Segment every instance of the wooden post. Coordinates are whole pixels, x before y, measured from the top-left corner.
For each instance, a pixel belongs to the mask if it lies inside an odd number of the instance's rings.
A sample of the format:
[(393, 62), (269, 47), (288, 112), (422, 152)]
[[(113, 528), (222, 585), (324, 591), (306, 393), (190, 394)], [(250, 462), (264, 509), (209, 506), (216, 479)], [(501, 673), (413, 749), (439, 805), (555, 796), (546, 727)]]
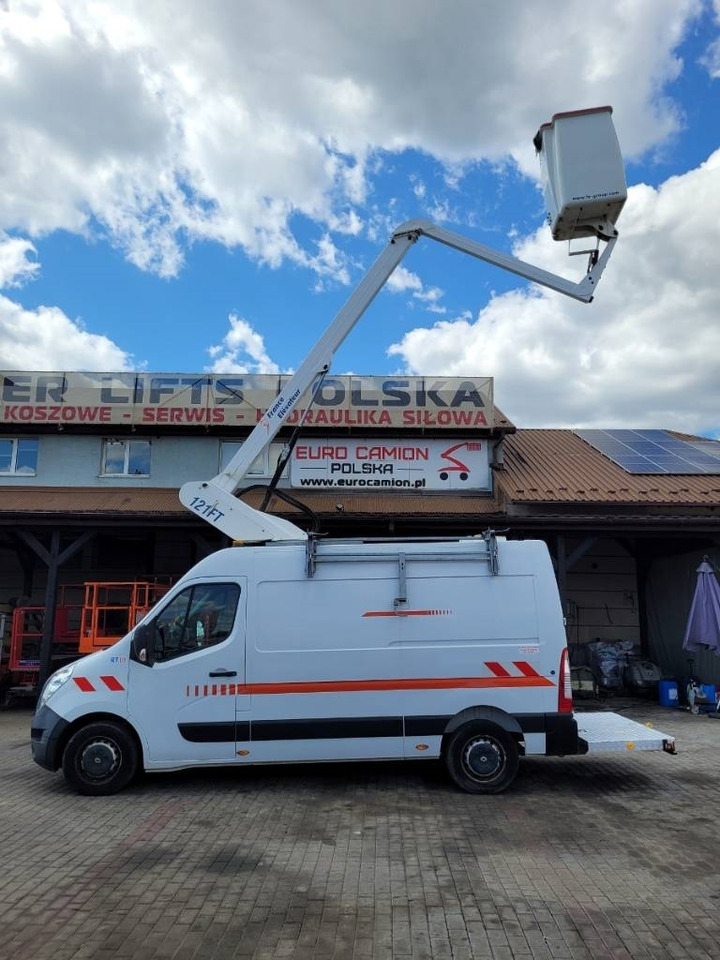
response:
[(94, 536), (94, 531), (86, 531), (61, 552), (60, 547), (60, 528), (55, 528), (51, 534), (49, 551), (32, 533), (25, 531), (17, 531), (22, 539), (46, 565), (48, 569), (43, 622), (43, 632), (41, 642), (38, 687), (39, 692), (51, 673), (52, 649), (57, 601), (57, 592), (58, 572), (61, 565), (69, 559)]

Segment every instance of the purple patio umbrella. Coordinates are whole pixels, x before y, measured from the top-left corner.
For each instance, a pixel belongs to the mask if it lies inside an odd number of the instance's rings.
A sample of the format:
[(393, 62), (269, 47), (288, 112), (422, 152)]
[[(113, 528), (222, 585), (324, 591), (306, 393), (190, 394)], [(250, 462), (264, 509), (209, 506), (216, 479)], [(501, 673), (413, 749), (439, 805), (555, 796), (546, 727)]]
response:
[(720, 585), (707, 555), (697, 569), (697, 583), (687, 623), (683, 645), (684, 649), (693, 652), (705, 648), (713, 651), (716, 656), (720, 656)]

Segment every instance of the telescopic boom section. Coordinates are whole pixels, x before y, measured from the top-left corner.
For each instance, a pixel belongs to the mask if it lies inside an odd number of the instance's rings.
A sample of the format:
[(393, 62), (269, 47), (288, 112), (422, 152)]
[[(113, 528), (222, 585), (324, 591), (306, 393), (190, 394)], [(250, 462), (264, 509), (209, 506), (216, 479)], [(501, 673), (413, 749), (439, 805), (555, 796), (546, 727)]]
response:
[(287, 521), (259, 511), (233, 496), (253, 462), (268, 446), (317, 377), (328, 371), (334, 354), (417, 238), (417, 233), (400, 231), (396, 233), (306, 358), (223, 471), (210, 481), (185, 483), (180, 490), (180, 501), (190, 510), (236, 541), (253, 542), (307, 539), (307, 535), (302, 529)]
[(294, 541), (307, 539), (307, 534), (289, 521), (258, 511), (234, 496), (255, 459), (266, 449), (316, 379), (328, 371), (335, 353), (411, 247), (422, 235), (585, 303), (590, 301), (617, 239), (617, 232), (609, 239), (601, 257), (591, 258), (587, 274), (578, 284), (423, 220), (413, 220), (402, 225), (393, 234), (388, 245), (372, 266), (311, 351), (224, 470), (211, 480), (185, 483), (180, 490), (180, 499), (185, 507), (234, 540), (245, 542)]

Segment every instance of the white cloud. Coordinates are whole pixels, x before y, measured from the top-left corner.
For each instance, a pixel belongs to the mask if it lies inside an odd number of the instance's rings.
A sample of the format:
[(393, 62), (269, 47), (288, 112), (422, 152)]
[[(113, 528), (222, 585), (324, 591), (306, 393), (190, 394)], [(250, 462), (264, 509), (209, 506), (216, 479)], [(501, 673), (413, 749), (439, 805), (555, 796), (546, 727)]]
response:
[[(712, 78), (716, 79), (720, 78), (720, 37), (713, 40), (708, 44), (704, 54), (701, 58), (701, 64), (705, 67)], [(720, 0), (714, 0), (713, 4), (715, 13), (715, 17), (716, 23), (720, 24)]]
[(437, 287), (426, 288), (418, 275), (401, 266), (390, 275), (386, 285), (388, 290), (392, 293), (400, 293), (411, 292), (412, 298), (423, 305), (426, 311), (438, 314), (445, 314), (446, 308), (439, 303), (444, 291)]
[(720, 40), (716, 40), (708, 46), (705, 54), (702, 59), (703, 64), (712, 78), (716, 79), (720, 78)]
[(29, 240), (22, 238), (11, 238), (0, 233), (0, 289), (22, 286), (23, 283), (35, 276), (39, 268), (39, 264), (28, 259), (28, 255), (37, 253), (35, 247)]
[(660, 142), (683, 123), (676, 105), (662, 96), (663, 86), (681, 70), (674, 50), (703, 0), (607, 0), (599, 17), (574, 0), (509, 0), (501, 5), (462, 0), (440, 14), (435, 0), (370, 1), (352, 6), (321, 0), (309, 6), (290, 1), (228, 3), (223, 0), (125, 0), (15, 0), (2, 15), (0, 44), (0, 228), (37, 235), (57, 229), (104, 234), (137, 266), (170, 277), (181, 268), (186, 242), (201, 238), (243, 248), (251, 257), (276, 267), (286, 259), (323, 273), (327, 263), (299, 243), (290, 225), (298, 213), (325, 231), (357, 232), (363, 219), (355, 209), (368, 195), (368, 162), (377, 152), (416, 148), (446, 161), (451, 184), (468, 160), (513, 158), (535, 175), (530, 138), (538, 121), (556, 110), (611, 101), (623, 148), (632, 156)]
[[(473, 321), (467, 317), (412, 331), (390, 349), (414, 373), (456, 375), (478, 374), (495, 376), (497, 404), (508, 416), (523, 426), (659, 426), (691, 431), (714, 431), (720, 426), (720, 323), (720, 287), (717, 282), (717, 251), (720, 247), (720, 149), (697, 169), (669, 179), (657, 190), (643, 184), (630, 189), (628, 203), (618, 223), (620, 238), (592, 304), (587, 307), (540, 288), (495, 296)], [(545, 228), (516, 247), (517, 256), (557, 273), (569, 275), (565, 244), (553, 244)]]
[[(34, 310), (29, 310), (5, 296), (0, 295), (0, 366), (4, 369), (45, 370), (71, 369), (84, 370), (129, 370), (133, 368), (133, 358), (107, 337), (87, 332), (79, 321), (73, 321), (57, 308), (42, 306)], [(36, 252), (33, 244), (25, 238), (7, 236), (0, 233), (0, 289), (18, 287), (38, 275), (40, 264), (27, 258)]]
[(250, 323), (234, 314), (228, 316), (230, 328), (220, 344), (207, 349), (213, 363), (205, 368), (210, 372), (223, 374), (236, 373), (275, 374), (281, 370), (267, 354), (263, 337), (254, 330)]
[(403, 266), (398, 266), (390, 276), (386, 284), (389, 291), (395, 293), (409, 291), (422, 291), (422, 282), (418, 276)]
[(41, 306), (35, 310), (27, 310), (4, 296), (0, 296), (0, 366), (6, 370), (58, 370), (119, 371), (136, 369), (133, 358), (107, 337), (87, 332), (78, 321), (73, 321), (57, 308)]
[(319, 278), (317, 289), (321, 289), (323, 278), (330, 278), (335, 281), (344, 284), (348, 284), (350, 280), (347, 258), (336, 246), (329, 235), (325, 234), (317, 244), (317, 253), (307, 259), (307, 263), (312, 265)]
[(414, 293), (413, 296), (418, 300), (425, 304), (428, 311), (435, 313), (446, 313), (446, 309), (438, 302), (443, 295), (443, 291), (438, 287), (430, 287)]

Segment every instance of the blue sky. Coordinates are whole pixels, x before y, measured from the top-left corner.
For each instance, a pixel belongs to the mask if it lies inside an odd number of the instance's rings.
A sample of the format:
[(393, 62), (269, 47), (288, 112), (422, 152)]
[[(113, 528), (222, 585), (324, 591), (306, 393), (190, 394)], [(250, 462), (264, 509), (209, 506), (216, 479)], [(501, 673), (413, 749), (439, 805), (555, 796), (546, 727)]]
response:
[(414, 2), (346, 4), (204, 0), (114, 0), (0, 1), (0, 369), (289, 372), (299, 363), (400, 223), (419, 216), (572, 277), (583, 268), (542, 229), (544, 208), (531, 141), (537, 127), (557, 111), (610, 104), (626, 162), (630, 197), (618, 224), (621, 238), (592, 306), (577, 304), (426, 240), (417, 245), (335, 358), (334, 372), (493, 376), (498, 406), (520, 426), (665, 427), (717, 436), (720, 431), (720, 286), (716, 278), (720, 229), (720, 0), (607, 0), (598, 21), (576, 0)]

